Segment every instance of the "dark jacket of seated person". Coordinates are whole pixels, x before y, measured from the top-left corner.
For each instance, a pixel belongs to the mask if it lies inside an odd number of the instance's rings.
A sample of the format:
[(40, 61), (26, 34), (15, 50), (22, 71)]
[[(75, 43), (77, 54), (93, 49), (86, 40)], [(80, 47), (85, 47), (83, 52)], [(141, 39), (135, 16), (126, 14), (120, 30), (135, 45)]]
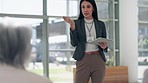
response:
[(0, 25), (0, 83), (51, 83), (50, 80), (44, 77), (33, 73), (26, 70), (25, 67), (26, 62), (28, 61), (31, 55), (31, 46), (30, 42), (32, 33), (31, 28), (32, 27), (24, 26), (16, 26), (9, 24), (5, 24), (1, 22)]

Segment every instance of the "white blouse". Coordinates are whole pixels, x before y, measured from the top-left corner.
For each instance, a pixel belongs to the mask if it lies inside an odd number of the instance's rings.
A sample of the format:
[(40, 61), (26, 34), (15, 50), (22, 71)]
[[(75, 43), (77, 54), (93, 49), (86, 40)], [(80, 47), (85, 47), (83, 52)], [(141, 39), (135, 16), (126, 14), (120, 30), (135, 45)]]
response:
[(84, 19), (85, 23), (86, 39), (87, 42), (86, 45), (85, 52), (97, 51), (98, 49), (99, 48), (95, 45), (87, 43), (89, 42), (94, 40), (95, 38), (96, 40), (96, 32), (94, 23), (93, 19), (90, 20)]

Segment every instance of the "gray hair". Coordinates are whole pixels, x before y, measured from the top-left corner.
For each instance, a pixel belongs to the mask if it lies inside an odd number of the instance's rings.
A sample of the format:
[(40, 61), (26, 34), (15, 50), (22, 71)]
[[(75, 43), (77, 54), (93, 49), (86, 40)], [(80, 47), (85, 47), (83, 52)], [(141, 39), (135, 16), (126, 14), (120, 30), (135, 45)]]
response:
[(31, 28), (30, 28), (26, 26), (19, 26), (5, 25), (2, 23), (0, 23), (0, 63), (2, 63), (17, 67), (22, 67), (24, 68), (25, 61), (29, 58), (31, 51), (31, 46), (30, 42), (32, 33)]

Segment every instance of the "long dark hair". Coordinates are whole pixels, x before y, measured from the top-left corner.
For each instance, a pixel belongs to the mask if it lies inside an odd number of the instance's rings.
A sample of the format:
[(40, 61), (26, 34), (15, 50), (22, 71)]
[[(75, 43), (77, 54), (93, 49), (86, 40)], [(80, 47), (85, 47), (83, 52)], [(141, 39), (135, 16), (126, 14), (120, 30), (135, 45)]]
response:
[(97, 8), (96, 4), (94, 0), (81, 0), (80, 3), (79, 8), (80, 8), (78, 20), (79, 19), (85, 18), (84, 17), (82, 13), (81, 5), (83, 1), (86, 1), (91, 3), (92, 4), (94, 11), (93, 9), (92, 16), (93, 18), (98, 20), (98, 17)]

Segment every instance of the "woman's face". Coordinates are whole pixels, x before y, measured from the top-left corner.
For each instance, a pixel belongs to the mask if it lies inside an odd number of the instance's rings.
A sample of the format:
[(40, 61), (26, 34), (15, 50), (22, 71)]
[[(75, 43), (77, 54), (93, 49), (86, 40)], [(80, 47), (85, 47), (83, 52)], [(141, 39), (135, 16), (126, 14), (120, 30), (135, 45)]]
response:
[(93, 7), (91, 3), (87, 1), (83, 1), (81, 5), (82, 15), (83, 13), (84, 18), (88, 19), (92, 19), (92, 17)]

